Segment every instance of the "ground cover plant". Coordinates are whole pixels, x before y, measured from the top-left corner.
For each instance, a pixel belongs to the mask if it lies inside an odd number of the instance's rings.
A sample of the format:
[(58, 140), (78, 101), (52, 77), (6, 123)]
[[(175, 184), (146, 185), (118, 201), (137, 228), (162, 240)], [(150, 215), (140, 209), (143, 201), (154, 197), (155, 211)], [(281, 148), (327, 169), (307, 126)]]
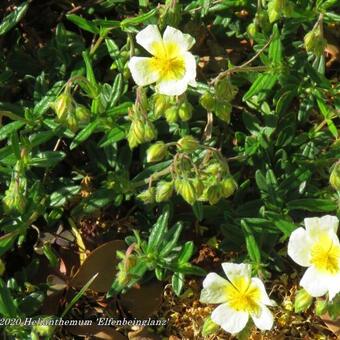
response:
[(76, 339), (81, 338), (126, 339), (336, 339), (340, 334), (340, 249), (338, 225), (340, 213), (339, 68), (340, 6), (336, 0), (236, 0), (153, 0), (26, 1), (6, 0), (0, 3), (0, 186), (0, 315), (1, 337), (7, 339)]

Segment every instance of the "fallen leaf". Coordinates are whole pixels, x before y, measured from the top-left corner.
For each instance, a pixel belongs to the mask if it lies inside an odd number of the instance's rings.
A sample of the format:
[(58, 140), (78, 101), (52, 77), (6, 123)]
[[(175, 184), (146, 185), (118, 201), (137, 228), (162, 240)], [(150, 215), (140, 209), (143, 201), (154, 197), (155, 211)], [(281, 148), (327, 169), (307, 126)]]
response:
[(89, 254), (83, 263), (70, 281), (70, 285), (76, 288), (81, 288), (98, 272), (98, 276), (91, 285), (89, 289), (102, 293), (107, 292), (111, 286), (116, 274), (116, 267), (120, 260), (116, 256), (116, 250), (126, 250), (125, 242), (121, 240), (115, 240), (106, 243), (97, 248)]
[(162, 284), (158, 281), (152, 281), (138, 287), (140, 288), (134, 287), (127, 291), (127, 293), (123, 294), (119, 297), (119, 302), (125, 311), (134, 317), (138, 319), (146, 319), (154, 313), (159, 308), (161, 301), (162, 296), (163, 288)]

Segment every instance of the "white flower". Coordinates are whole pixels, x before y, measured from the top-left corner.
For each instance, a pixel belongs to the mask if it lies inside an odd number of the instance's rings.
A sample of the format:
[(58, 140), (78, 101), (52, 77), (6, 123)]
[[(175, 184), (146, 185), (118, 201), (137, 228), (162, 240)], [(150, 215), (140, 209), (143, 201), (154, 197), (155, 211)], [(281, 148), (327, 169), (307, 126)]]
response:
[(251, 278), (251, 266), (246, 264), (223, 263), (222, 267), (229, 281), (214, 273), (209, 273), (203, 282), (203, 289), (201, 293), (200, 302), (205, 303), (220, 304), (212, 313), (211, 317), (212, 321), (219, 325), (226, 331), (232, 334), (239, 333), (246, 325), (250, 316), (258, 328), (262, 330), (271, 330), (273, 323), (273, 315), (266, 306), (273, 306), (274, 302), (270, 300), (266, 292), (263, 282), (258, 278)]
[(194, 38), (188, 34), (184, 34), (180, 31), (172, 27), (167, 26), (162, 37), (156, 25), (149, 25), (137, 34), (136, 39), (137, 43), (146, 49), (153, 57), (132, 57), (128, 65), (134, 80), (138, 86), (143, 86), (156, 83), (156, 92), (167, 95), (180, 95), (186, 91), (188, 84), (194, 85), (196, 76), (196, 62), (194, 57), (188, 50), (192, 47), (195, 42)]
[(305, 229), (301, 227), (292, 232), (288, 245), (288, 255), (298, 264), (308, 268), (300, 281), (301, 286), (313, 297), (319, 297), (328, 293), (331, 301), (340, 290), (340, 247), (339, 240), (336, 233), (337, 232), (339, 220), (334, 216), (327, 215), (320, 218), (304, 218)]

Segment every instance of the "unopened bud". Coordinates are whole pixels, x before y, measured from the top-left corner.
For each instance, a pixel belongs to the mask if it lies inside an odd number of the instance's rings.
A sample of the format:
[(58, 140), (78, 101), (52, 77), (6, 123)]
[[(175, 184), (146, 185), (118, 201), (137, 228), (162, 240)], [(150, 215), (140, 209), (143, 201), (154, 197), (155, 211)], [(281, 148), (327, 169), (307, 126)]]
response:
[(195, 190), (197, 198), (198, 196), (199, 198), (202, 194), (204, 190), (204, 185), (202, 181), (198, 178), (194, 178), (193, 183)]
[(148, 163), (153, 162), (158, 162), (162, 160), (166, 155), (167, 151), (167, 147), (165, 143), (161, 141), (158, 142), (150, 146), (147, 150), (147, 161)]
[(189, 102), (185, 101), (179, 107), (178, 112), (179, 118), (183, 121), (187, 121), (191, 119), (192, 115), (193, 108), (191, 104)]
[(308, 294), (306, 290), (302, 288), (296, 292), (294, 304), (294, 307), (295, 313), (298, 313), (306, 311), (311, 305), (313, 300), (313, 298), (312, 296)]
[(137, 196), (138, 199), (142, 201), (142, 202), (146, 204), (150, 204), (155, 202), (155, 195), (156, 191), (154, 187), (152, 187), (143, 191), (139, 194)]
[(146, 142), (154, 140), (156, 137), (157, 139), (157, 131), (154, 126), (150, 121), (146, 121), (145, 125), (145, 129), (144, 138), (143, 142)]
[(237, 187), (237, 185), (233, 178), (231, 177), (227, 177), (229, 178), (226, 178), (221, 181), (222, 193), (223, 197), (226, 198), (230, 197), (235, 191)]
[(160, 181), (157, 186), (156, 191), (156, 202), (161, 202), (166, 201), (170, 199), (173, 193), (173, 186), (174, 188), (173, 182)]
[(210, 205), (213, 205), (217, 203), (222, 197), (222, 189), (221, 185), (217, 184), (214, 184), (207, 189), (206, 195), (208, 202), (209, 200)]
[(156, 117), (157, 118), (165, 114), (166, 109), (169, 108), (169, 97), (165, 95), (159, 94), (158, 93), (154, 95), (154, 114)]
[(171, 123), (175, 123), (178, 119), (178, 110), (177, 106), (170, 106), (165, 112), (165, 116), (166, 120), (169, 124)]
[(322, 56), (327, 45), (327, 40), (322, 37), (321, 34), (319, 27), (307, 33), (304, 38), (304, 45), (307, 52), (311, 52), (315, 55), (318, 56)]
[(331, 173), (329, 181), (331, 185), (335, 190), (340, 191), (340, 161), (338, 161), (335, 165)]
[(232, 109), (232, 105), (228, 102), (225, 101), (221, 102), (217, 102), (216, 104), (215, 111), (214, 111), (217, 117), (223, 121), (227, 123), (231, 122), (230, 121), (230, 116)]
[(90, 121), (91, 113), (89, 109), (86, 106), (79, 104), (76, 105), (75, 114), (76, 118), (79, 124), (85, 124), (89, 122)]
[(218, 331), (219, 327), (219, 325), (213, 322), (211, 318), (212, 317), (207, 317), (205, 321), (202, 328), (202, 335), (203, 337), (207, 337), (212, 334)]
[(210, 112), (215, 110), (215, 106), (216, 102), (213, 96), (210, 92), (206, 92), (201, 96), (199, 101), (202, 106), (208, 111)]
[(5, 192), (3, 200), (4, 211), (8, 213), (14, 212), (23, 213), (25, 209), (26, 203), (26, 190), (27, 182), (26, 177), (22, 174), (15, 173), (11, 180), (9, 187)]
[(219, 174), (223, 171), (221, 164), (216, 162), (217, 163), (213, 163), (207, 166), (204, 171), (205, 171), (205, 173), (215, 176)]
[(138, 143), (138, 144), (142, 144), (144, 141), (145, 129), (145, 125), (142, 121), (138, 119), (139, 120), (134, 120), (131, 125), (130, 129), (134, 135), (135, 138)]
[(175, 186), (177, 193), (181, 195), (185, 201), (191, 205), (193, 205), (196, 201), (196, 194), (195, 189), (193, 185), (190, 180), (186, 179), (176, 179), (175, 182)]
[(72, 96), (67, 92), (65, 92), (58, 96), (58, 97), (52, 105), (52, 107), (54, 110), (59, 120), (64, 120), (69, 112), (74, 111), (73, 99)]
[(328, 308), (328, 304), (327, 300), (317, 300), (315, 304), (315, 312), (317, 316), (321, 316), (326, 313)]
[(177, 145), (178, 149), (183, 152), (192, 152), (196, 150), (199, 146), (199, 142), (193, 136), (189, 135), (182, 137), (179, 141), (178, 139)]

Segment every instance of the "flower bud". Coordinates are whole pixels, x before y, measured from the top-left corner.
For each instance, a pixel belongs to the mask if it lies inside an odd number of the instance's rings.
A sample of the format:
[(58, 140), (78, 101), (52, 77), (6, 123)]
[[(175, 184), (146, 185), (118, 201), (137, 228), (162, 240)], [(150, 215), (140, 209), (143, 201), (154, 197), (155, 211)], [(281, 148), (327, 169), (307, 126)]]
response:
[(85, 124), (89, 122), (90, 121), (91, 113), (89, 109), (86, 106), (79, 104), (76, 105), (75, 114), (76, 118), (79, 124)]
[(232, 106), (229, 102), (225, 102), (225, 101), (223, 102), (217, 102), (216, 104), (215, 111), (214, 111), (216, 116), (223, 121), (227, 123), (231, 122), (230, 121), (230, 115), (232, 110)]
[(52, 317), (46, 317), (44, 318), (43, 318), (42, 322), (38, 324), (34, 324), (32, 330), (37, 334), (43, 337), (48, 337), (52, 335), (54, 330), (54, 326), (50, 325), (49, 324), (50, 321), (52, 321)]
[(206, 92), (200, 97), (199, 101), (200, 103), (206, 110), (210, 112), (215, 110), (216, 101), (215, 100), (213, 96), (210, 92)]
[(294, 307), (295, 313), (298, 313), (306, 311), (311, 305), (313, 300), (313, 297), (309, 295), (305, 289), (301, 289), (297, 291), (295, 296)]
[(176, 179), (175, 182), (175, 186), (177, 193), (181, 195), (185, 201), (191, 205), (193, 205), (195, 203), (196, 199), (196, 193), (193, 184), (187, 179)]
[(155, 94), (154, 97), (154, 114), (156, 118), (158, 118), (164, 114), (165, 114), (166, 109), (169, 108), (169, 97), (165, 95), (159, 94)]
[(318, 56), (322, 56), (327, 45), (327, 40), (322, 37), (321, 34), (319, 27), (307, 33), (304, 38), (304, 45), (307, 52), (311, 52), (315, 55)]
[(327, 300), (317, 300), (315, 304), (315, 312), (317, 316), (321, 316), (327, 312), (328, 306)]
[(19, 213), (23, 213), (25, 209), (26, 205), (26, 190), (27, 182), (26, 178), (23, 174), (19, 174), (15, 169), (14, 171), (15, 173), (11, 180), (10, 184), (4, 195), (3, 202), (4, 211), (7, 213), (11, 213), (15, 212)]
[(224, 198), (227, 198), (231, 196), (235, 191), (237, 187), (236, 183), (232, 177), (230, 175), (230, 177), (223, 179), (221, 183), (222, 190), (222, 194)]
[(180, 119), (185, 122), (186, 121), (190, 120), (192, 116), (193, 107), (192, 106), (189, 102), (185, 101), (179, 106), (178, 113)]
[(52, 105), (52, 107), (56, 114), (59, 120), (64, 120), (69, 112), (70, 112), (74, 110), (73, 99), (71, 95), (67, 91), (58, 96), (58, 97)]
[(210, 175), (216, 176), (217, 175), (221, 173), (222, 173), (223, 169), (220, 163), (216, 162), (209, 165), (205, 168), (204, 172)]
[(333, 168), (333, 169), (331, 173), (329, 181), (331, 185), (335, 190), (340, 191), (340, 161), (338, 161)]
[(162, 160), (166, 155), (167, 151), (167, 147), (165, 143), (161, 141), (158, 142), (152, 145), (148, 148), (146, 152), (147, 154), (147, 161), (148, 163), (153, 162), (157, 162)]
[(157, 138), (157, 131), (154, 126), (150, 121), (146, 121), (145, 125), (145, 129), (144, 138), (143, 142), (147, 142), (152, 140), (156, 138)]
[(211, 206), (217, 203), (222, 197), (222, 189), (221, 185), (218, 184), (214, 184), (207, 189), (206, 196)]
[(154, 187), (152, 187), (143, 191), (139, 194), (137, 196), (138, 199), (142, 201), (142, 202), (146, 204), (150, 204), (155, 202), (155, 195), (156, 191)]
[(194, 178), (193, 181), (194, 189), (195, 187), (196, 196), (199, 197), (201, 196), (204, 190), (204, 185), (202, 181), (198, 178)]
[(175, 123), (178, 119), (178, 110), (177, 106), (172, 106), (165, 111), (165, 116), (166, 120), (169, 124), (171, 123)]
[(132, 130), (134, 137), (138, 143), (138, 144), (142, 144), (144, 141), (145, 129), (145, 125), (142, 121), (138, 119), (133, 121), (130, 128), (130, 132)]
[(73, 132), (77, 132), (77, 131), (79, 128), (78, 121), (75, 114), (75, 111), (70, 111), (67, 116), (64, 122), (65, 122), (68, 128)]
[(238, 92), (238, 88), (232, 84), (229, 78), (224, 78), (217, 83), (215, 89), (217, 98), (221, 100), (224, 100), (229, 101), (233, 100)]
[(218, 331), (219, 327), (219, 325), (213, 322), (211, 318), (212, 317), (207, 317), (203, 325), (202, 331), (202, 335), (203, 337), (207, 337), (212, 334)]
[(178, 139), (177, 145), (178, 149), (183, 152), (190, 152), (188, 153), (195, 151), (199, 146), (199, 142), (193, 136), (189, 135), (182, 137), (179, 141)]
[(247, 32), (250, 38), (253, 38), (255, 35), (257, 31), (257, 28), (255, 23), (250, 23), (252, 24), (249, 24), (247, 28)]
[(170, 199), (173, 193), (173, 182), (160, 181), (157, 186), (156, 191), (156, 202), (161, 202), (166, 201)]

